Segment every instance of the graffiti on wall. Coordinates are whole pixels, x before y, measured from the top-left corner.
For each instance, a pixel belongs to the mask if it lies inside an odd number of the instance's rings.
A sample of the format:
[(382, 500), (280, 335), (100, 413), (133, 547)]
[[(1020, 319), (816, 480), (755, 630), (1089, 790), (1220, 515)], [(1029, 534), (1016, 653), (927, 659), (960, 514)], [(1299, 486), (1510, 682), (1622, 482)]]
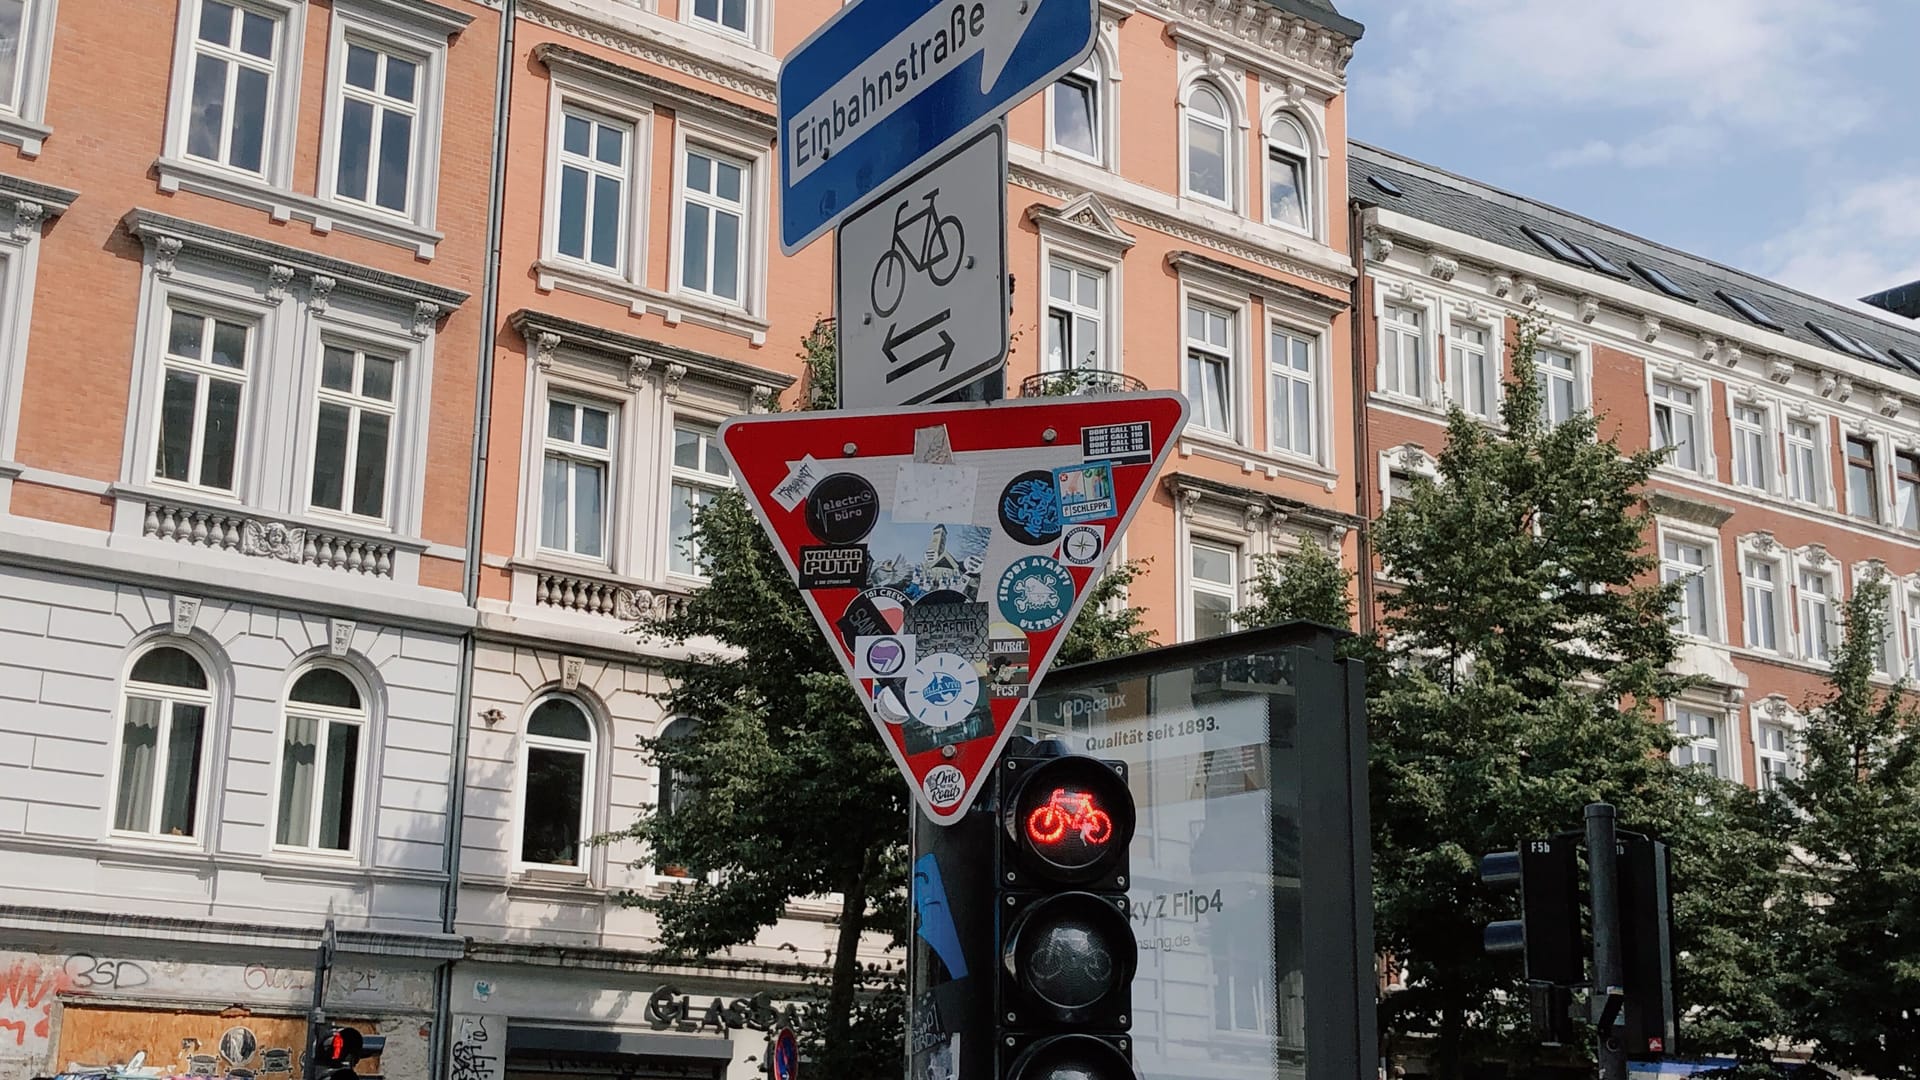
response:
[(462, 1016), (450, 1054), (451, 1080), (499, 1080), (504, 1074), (502, 1051), (503, 1022), (496, 1018), (492, 1030), (488, 1025), (488, 1016)]
[(138, 962), (98, 957), (89, 953), (74, 953), (60, 959), (18, 955), (0, 970), (0, 1048), (43, 1048), (50, 1034), (53, 1004), (61, 994), (109, 993), (144, 987), (151, 979), (146, 969)]
[[(310, 991), (313, 977), (312, 969), (283, 968), (257, 964), (246, 966), (242, 976), (243, 985), (250, 991)], [(381, 971), (357, 968), (335, 968), (331, 974), (328, 986), (330, 996), (349, 996), (357, 994), (379, 994), (390, 987), (383, 985)]]

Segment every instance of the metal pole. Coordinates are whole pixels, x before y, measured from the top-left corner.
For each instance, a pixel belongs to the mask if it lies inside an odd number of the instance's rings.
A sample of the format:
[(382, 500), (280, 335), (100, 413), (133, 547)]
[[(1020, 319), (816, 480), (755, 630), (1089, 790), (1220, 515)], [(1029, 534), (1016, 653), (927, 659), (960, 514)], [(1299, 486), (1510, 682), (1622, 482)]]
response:
[(1593, 952), (1593, 981), (1589, 1012), (1597, 1028), (1598, 1080), (1627, 1080), (1627, 1063), (1617, 1026), (1624, 1003), (1624, 977), (1619, 920), (1616, 809), (1608, 803), (1591, 803), (1585, 807), (1585, 835), (1588, 856)]

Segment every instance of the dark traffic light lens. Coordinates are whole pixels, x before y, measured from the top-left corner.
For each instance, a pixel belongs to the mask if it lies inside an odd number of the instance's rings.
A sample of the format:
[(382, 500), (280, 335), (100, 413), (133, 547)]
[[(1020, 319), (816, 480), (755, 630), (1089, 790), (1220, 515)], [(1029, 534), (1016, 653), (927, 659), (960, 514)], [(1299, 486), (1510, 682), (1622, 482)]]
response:
[(1006, 811), (1005, 826), (1035, 870), (1059, 882), (1084, 883), (1100, 877), (1124, 856), (1134, 830), (1133, 802), (1122, 777), (1107, 765), (1085, 757), (1069, 757), (1039, 764), (1021, 783), (1016, 797)]
[(1102, 1039), (1084, 1035), (1066, 1035), (1043, 1040), (1035, 1044), (1016, 1060), (1008, 1075), (1008, 1080), (1130, 1080), (1135, 1075), (1127, 1056), (1114, 1045)]
[(1111, 901), (1089, 893), (1065, 893), (1040, 901), (1020, 915), (1007, 940), (1004, 963), (1023, 993), (1057, 1020), (1095, 1020), (1105, 1003), (1125, 1000), (1135, 968), (1137, 947), (1127, 917)]

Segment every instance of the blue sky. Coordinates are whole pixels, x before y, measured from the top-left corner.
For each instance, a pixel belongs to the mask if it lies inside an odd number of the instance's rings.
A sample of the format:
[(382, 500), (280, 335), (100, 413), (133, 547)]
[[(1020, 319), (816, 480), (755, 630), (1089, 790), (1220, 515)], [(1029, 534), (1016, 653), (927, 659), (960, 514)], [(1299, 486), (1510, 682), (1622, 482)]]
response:
[(1356, 138), (1832, 299), (1845, 300), (1920, 277), (1920, 5), (1915, 0), (1337, 0), (1340, 10), (1368, 27), (1348, 71), (1351, 134)]

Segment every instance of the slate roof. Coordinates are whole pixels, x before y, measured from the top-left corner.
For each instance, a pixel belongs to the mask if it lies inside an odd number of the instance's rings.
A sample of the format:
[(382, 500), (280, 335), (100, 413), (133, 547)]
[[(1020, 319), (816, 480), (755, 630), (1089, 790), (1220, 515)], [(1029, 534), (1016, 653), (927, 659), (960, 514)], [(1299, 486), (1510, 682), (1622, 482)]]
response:
[(1305, 18), (1356, 42), (1364, 32), (1364, 25), (1341, 14), (1331, 0), (1267, 0), (1268, 3), (1284, 12)]
[[(1618, 230), (1582, 216), (1479, 183), (1360, 142), (1350, 143), (1349, 189), (1356, 198), (1472, 237), (1610, 276), (1654, 295), (1672, 299), (1646, 272), (1662, 276), (1690, 297), (1692, 306), (1828, 351), (1839, 352), (1901, 374), (1920, 378), (1920, 326), (1913, 329)], [(1575, 250), (1572, 259), (1529, 234), (1527, 230), (1589, 248), (1611, 267), (1595, 266)], [(1780, 329), (1760, 325), (1727, 297), (1744, 298)], [(1842, 342), (1827, 339), (1809, 323), (1836, 331)], [(1377, 177), (1401, 193), (1396, 195), (1374, 182)]]

